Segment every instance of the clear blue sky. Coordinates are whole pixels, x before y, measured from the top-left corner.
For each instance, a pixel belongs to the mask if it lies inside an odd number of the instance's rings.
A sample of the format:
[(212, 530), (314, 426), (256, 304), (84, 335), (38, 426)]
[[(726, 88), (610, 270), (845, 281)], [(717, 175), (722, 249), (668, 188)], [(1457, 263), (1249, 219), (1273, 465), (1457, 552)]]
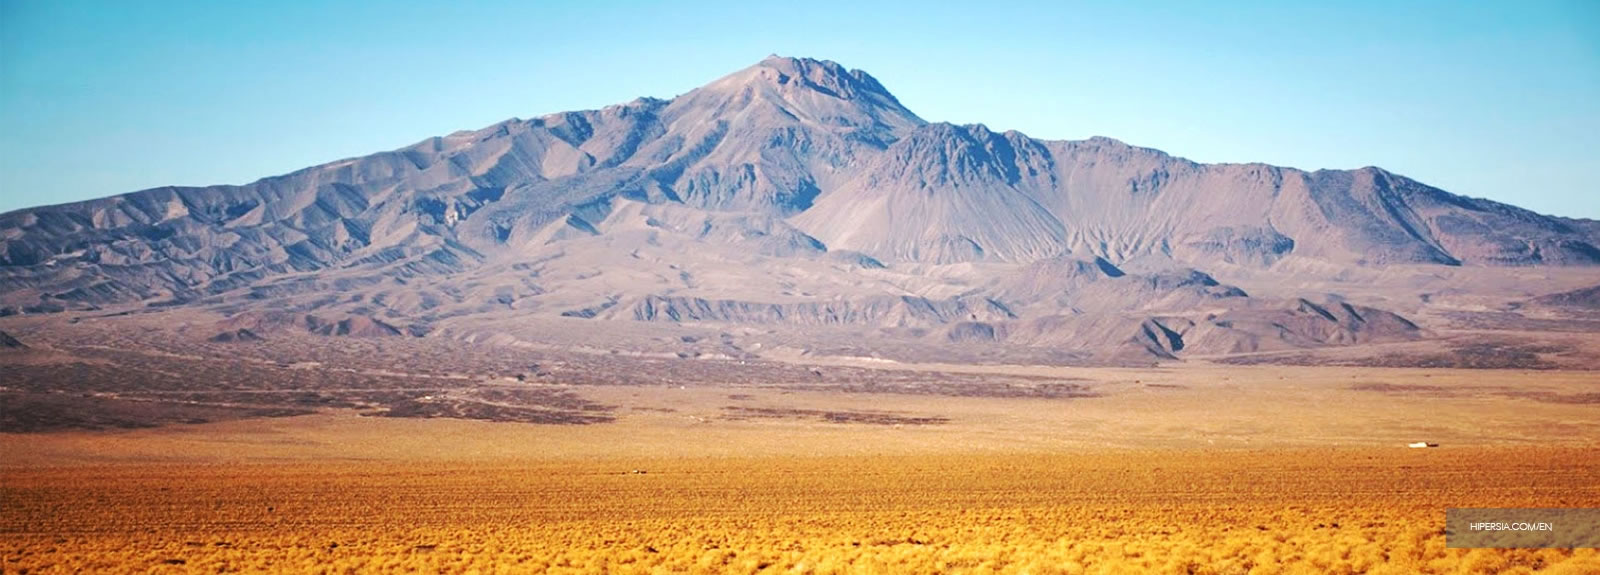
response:
[(0, 0), (0, 211), (98, 197), (157, 186), (241, 183), (327, 161), (400, 147), (425, 138), (517, 117), (604, 106), (643, 96), (671, 97), (774, 53), (830, 59), (873, 73), (912, 110), (928, 120), (977, 123), (1059, 140), (1103, 135), (1206, 162), (1261, 161), (1304, 168), (1351, 168), (1375, 164), (1457, 193), (1486, 197), (1557, 215), (1600, 217), (1600, 2), (1170, 2), (1089, 4), (1013, 1), (977, 9), (967, 3), (820, 1), (761, 7), (752, 2), (165, 2)]

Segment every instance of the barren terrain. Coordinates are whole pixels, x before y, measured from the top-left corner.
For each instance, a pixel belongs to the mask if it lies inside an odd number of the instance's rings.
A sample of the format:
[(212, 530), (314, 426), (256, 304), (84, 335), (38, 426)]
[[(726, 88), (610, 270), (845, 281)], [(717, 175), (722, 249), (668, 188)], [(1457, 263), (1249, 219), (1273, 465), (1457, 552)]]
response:
[[(349, 338), (318, 336), (218, 342), (195, 336), (167, 314), (158, 322), (127, 318), (59, 323), (21, 317), (4, 324), (28, 347), (4, 352), (0, 413), (0, 555), (4, 572), (467, 571), (493, 572), (1050, 573), (1589, 573), (1600, 567), (1594, 550), (1469, 550), (1444, 548), (1444, 509), (1454, 506), (1600, 507), (1600, 373), (1545, 365), (1514, 369), (1336, 366), (1337, 355), (1296, 366), (1189, 361), (1138, 368), (898, 360), (851, 354), (819, 355), (778, 351), (697, 356), (664, 351), (471, 343), (432, 338)], [(750, 346), (744, 334), (656, 332), (662, 344), (700, 337), (725, 348)], [(1407, 449), (1414, 440), (1438, 443), (1435, 449)], [(1590, 335), (1561, 335), (1586, 346)]]
[(688, 457), (424, 462), (299, 461), (275, 463), (96, 466), (5, 470), (0, 525), (7, 572), (108, 571), (166, 572), (301, 571), (816, 573), (1591, 573), (1600, 568), (1600, 555), (1591, 550), (1446, 550), (1443, 509), (1455, 506), (1593, 506), (1600, 503), (1600, 459), (1593, 448), (1474, 447), (1431, 450), (1372, 448), (1268, 450), (1135, 450), (1046, 455), (977, 455)]
[(175, 312), (193, 318), (187, 337), (244, 347), (263, 341), (298, 337), (413, 338), (742, 358), (782, 353), (837, 355), (864, 351), (903, 361), (1130, 365), (1225, 356), (1248, 362), (1553, 369), (1590, 367), (1600, 352), (1579, 342), (1475, 337), (1479, 331), (1595, 334), (1594, 297), (1600, 278), (1600, 224), (1458, 195), (1379, 168), (1305, 170), (1261, 164), (1207, 164), (1102, 137), (1067, 142), (922, 119), (868, 73), (826, 60), (773, 56), (669, 99), (643, 98), (598, 109), (549, 114), (436, 137), (396, 150), (335, 161), (237, 186), (167, 187), (0, 214), (0, 318), (22, 316), (91, 319)]

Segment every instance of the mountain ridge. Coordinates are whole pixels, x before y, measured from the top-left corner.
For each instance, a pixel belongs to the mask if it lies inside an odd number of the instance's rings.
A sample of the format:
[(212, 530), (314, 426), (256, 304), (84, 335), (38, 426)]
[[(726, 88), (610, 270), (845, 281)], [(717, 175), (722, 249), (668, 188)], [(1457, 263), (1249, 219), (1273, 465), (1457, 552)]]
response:
[[(1042, 141), (1018, 131), (922, 120), (871, 75), (828, 61), (775, 56), (670, 99), (641, 98), (623, 104), (507, 121), (238, 185), (155, 188), (116, 196), (0, 214), (0, 316), (120, 306), (194, 307), (231, 315), (258, 309), (300, 314), (321, 310), (385, 333), (465, 334), (510, 317), (558, 317), (573, 321), (698, 322), (789, 326), (849, 325), (950, 342), (1006, 341), (1038, 346), (1097, 340), (1173, 358), (1190, 349), (1252, 350), (1422, 337), (1423, 331), (1406, 318), (1369, 322), (1293, 304), (1339, 296), (1275, 286), (1335, 281), (1355, 270), (1403, 266), (1600, 269), (1600, 222), (1545, 216), (1505, 204), (1459, 196), (1377, 168), (1308, 171), (1260, 164), (1205, 164), (1109, 138)], [(1257, 297), (1255, 285), (1227, 285), (1196, 269), (1226, 271), (1294, 297)], [(1386, 317), (1389, 312), (1357, 303), (1349, 317)]]

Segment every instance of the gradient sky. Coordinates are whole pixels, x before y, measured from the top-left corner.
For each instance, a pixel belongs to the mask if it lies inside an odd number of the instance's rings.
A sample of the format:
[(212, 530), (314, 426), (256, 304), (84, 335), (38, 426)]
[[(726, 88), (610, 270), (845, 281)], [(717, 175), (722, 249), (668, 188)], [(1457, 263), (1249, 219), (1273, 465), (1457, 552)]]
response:
[(966, 3), (821, 1), (757, 7), (754, 2), (137, 2), (0, 0), (0, 211), (99, 197), (163, 185), (235, 184), (341, 158), (362, 155), (501, 120), (679, 94), (775, 53), (829, 59), (870, 72), (924, 119), (1020, 130), (1036, 137), (1073, 140), (1101, 134), (1204, 162), (1263, 162), (1311, 169), (1380, 166), (1456, 193), (1504, 201), (1546, 213), (1600, 219), (1600, 2), (1281, 2), (1120, 2), (1113, 5), (1016, 1), (978, 8)]

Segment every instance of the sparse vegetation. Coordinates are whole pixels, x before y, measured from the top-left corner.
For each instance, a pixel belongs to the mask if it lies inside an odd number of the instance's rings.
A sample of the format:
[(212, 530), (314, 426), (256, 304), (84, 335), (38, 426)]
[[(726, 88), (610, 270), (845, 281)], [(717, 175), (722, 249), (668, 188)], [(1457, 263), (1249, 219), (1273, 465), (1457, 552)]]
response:
[[(0, 572), (382, 572), (723, 573), (1593, 573), (1600, 565), (1594, 550), (1446, 550), (1443, 509), (1453, 506), (1600, 506), (1600, 470), (1592, 372), (1547, 370), (1530, 380), (1523, 372), (1261, 366), (1138, 369), (693, 359), (659, 355), (516, 348), (428, 338), (273, 338), (245, 343), (173, 338), (170, 331), (103, 330), (88, 324), (25, 334), (36, 347), (13, 357), (0, 377), (0, 427), (0, 449), (15, 457), (0, 460)], [(37, 432), (152, 427), (116, 433)], [(1414, 441), (1438, 441), (1441, 449), (1405, 450)], [(520, 422), (492, 425), (438, 419)]]
[(339, 464), (37, 469), (5, 472), (0, 510), (3, 568), (8, 573), (99, 571), (503, 572), (868, 573), (1594, 573), (1600, 566), (1597, 550), (1446, 550), (1442, 509), (1451, 506), (1579, 506), (1600, 504), (1600, 457), (1585, 449), (1499, 449), (1417, 452), (1367, 449), (1271, 452), (1136, 452), (1070, 456), (696, 459), (640, 462), (540, 462), (456, 465)]

